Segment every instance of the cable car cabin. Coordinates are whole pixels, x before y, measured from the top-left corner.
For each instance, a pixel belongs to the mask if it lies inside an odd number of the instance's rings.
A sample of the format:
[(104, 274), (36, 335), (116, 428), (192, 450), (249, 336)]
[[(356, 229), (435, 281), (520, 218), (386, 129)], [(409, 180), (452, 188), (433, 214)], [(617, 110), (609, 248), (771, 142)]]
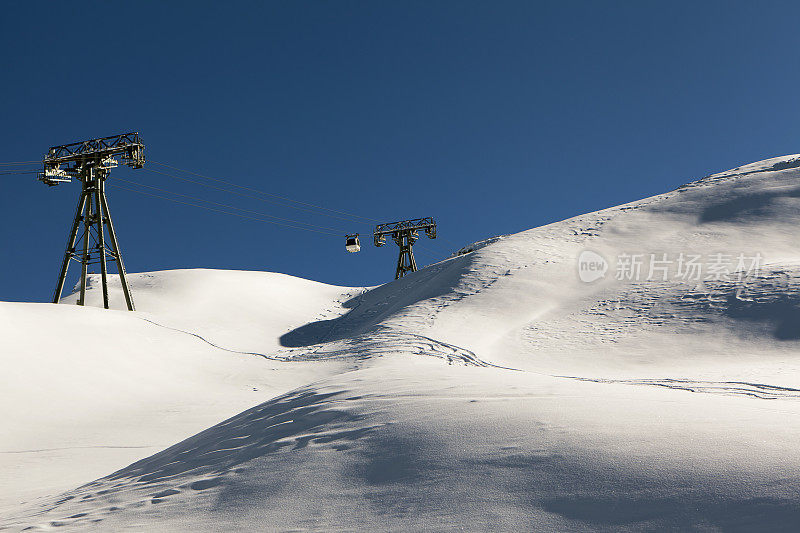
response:
[(346, 235), (346, 250), (352, 253), (359, 252), (361, 248), (360, 245), (359, 234), (355, 234), (351, 235)]

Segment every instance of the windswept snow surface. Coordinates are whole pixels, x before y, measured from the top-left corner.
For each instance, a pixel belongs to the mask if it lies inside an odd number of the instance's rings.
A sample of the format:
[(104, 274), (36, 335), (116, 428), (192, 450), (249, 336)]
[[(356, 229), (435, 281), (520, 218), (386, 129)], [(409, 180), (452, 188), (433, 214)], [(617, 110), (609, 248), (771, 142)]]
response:
[[(1, 342), (0, 407), (5, 428), (0, 435), (0, 508), (38, 495), (70, 488), (155, 452), (263, 400), (347, 367), (340, 362), (282, 364), (278, 340), (281, 334), (308, 322), (334, 317), (347, 310), (340, 304), (363, 292), (272, 273), (201, 270), (185, 270), (130, 275), (138, 312), (108, 311), (87, 305), (103, 305), (96, 278), (92, 280), (86, 306), (14, 303), (0, 303)], [(125, 307), (120, 289), (111, 293), (113, 307)], [(76, 294), (64, 299), (74, 303)]]
[[(796, 530), (800, 515), (800, 249), (795, 229), (800, 223), (800, 157), (787, 155), (713, 175), (665, 194), (462, 248), (458, 255), (399, 280), (371, 289), (334, 287), (277, 274), (196, 270), (131, 275), (138, 312), (37, 304), (0, 304), (4, 374), (0, 397), (6, 429), (0, 441), (0, 493), (4, 528), (170, 531), (291, 530), (640, 531), (666, 528), (715, 531)], [(94, 283), (88, 302), (100, 302)]]

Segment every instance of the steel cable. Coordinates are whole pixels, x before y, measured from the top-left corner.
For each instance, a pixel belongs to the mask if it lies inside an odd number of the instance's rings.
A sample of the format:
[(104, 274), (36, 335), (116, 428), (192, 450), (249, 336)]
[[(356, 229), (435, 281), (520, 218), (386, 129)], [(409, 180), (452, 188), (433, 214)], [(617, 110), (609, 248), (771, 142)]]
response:
[(340, 236), (340, 234), (327, 231), (286, 224), (252, 216), (245, 215), (220, 209), (214, 208), (163, 196), (114, 184), (110, 188), (120, 189), (169, 201), (185, 205), (196, 207), (207, 210), (253, 220), (274, 224), (279, 226), (315, 232), (330, 235)]
[(232, 182), (194, 172), (156, 161), (150, 160), (150, 162), (181, 172), (189, 174), (235, 187), (241, 189), (276, 198), (285, 202), (289, 202), (320, 210), (331, 212), (346, 216), (353, 219), (359, 219), (371, 222), (380, 222), (379, 220), (347, 212), (296, 200), (254, 188), (240, 185)]
[(343, 236), (346, 232), (337, 228), (333, 228), (296, 220), (281, 217), (257, 211), (242, 208), (231, 205), (213, 201), (157, 187), (122, 178), (114, 177), (114, 181), (122, 181), (131, 184), (152, 189), (182, 197), (215, 205), (229, 209), (235, 210), (292, 223), (299, 224), (336, 232), (340, 231)]

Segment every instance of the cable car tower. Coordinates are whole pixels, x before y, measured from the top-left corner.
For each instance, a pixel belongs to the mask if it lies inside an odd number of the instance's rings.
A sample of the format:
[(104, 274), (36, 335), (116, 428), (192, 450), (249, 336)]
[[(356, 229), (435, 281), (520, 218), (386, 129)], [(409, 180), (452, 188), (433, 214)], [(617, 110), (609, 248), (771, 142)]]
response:
[(400, 249), (395, 279), (399, 279), (409, 272), (417, 272), (417, 267), (413, 253), (413, 244), (419, 239), (419, 230), (423, 230), (428, 237), (432, 239), (436, 238), (436, 221), (431, 217), (415, 219), (377, 225), (373, 234), (375, 246), (380, 247), (386, 245), (386, 236), (390, 235)]
[[(77, 179), (82, 185), (73, 222), (69, 232), (65, 252), (52, 302), (58, 304), (64, 286), (70, 261), (74, 260), (81, 264), (80, 297), (76, 304), (84, 306), (87, 281), (87, 269), (90, 264), (100, 264), (104, 308), (109, 309), (107, 277), (107, 261), (116, 261), (119, 275), (128, 310), (133, 311), (134, 305), (126, 278), (125, 268), (108, 206), (104, 185), (111, 169), (117, 167), (119, 163), (116, 157), (120, 157), (124, 164), (134, 169), (142, 168), (145, 162), (143, 145), (137, 132), (51, 147), (43, 159), (43, 170), (37, 178), (50, 187)], [(105, 237), (105, 230), (108, 230), (108, 242)], [(82, 236), (77, 237), (82, 228)]]

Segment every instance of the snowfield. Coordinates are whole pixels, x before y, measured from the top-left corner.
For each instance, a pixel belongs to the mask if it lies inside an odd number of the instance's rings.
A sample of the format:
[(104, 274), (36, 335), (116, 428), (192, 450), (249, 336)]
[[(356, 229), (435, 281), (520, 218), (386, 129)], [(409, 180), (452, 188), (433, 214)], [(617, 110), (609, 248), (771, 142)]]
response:
[[(640, 531), (657, 529), (715, 531), (795, 531), (800, 523), (800, 221), (800, 156), (785, 156), (747, 165), (694, 182), (668, 193), (465, 247), (451, 258), (374, 289), (337, 287), (274, 273), (203, 270), (166, 271), (130, 275), (137, 312), (74, 306), (75, 294), (58, 304), (0, 303), (0, 407), (5, 429), (0, 434), (0, 530), (190, 531), (447, 531)], [(90, 288), (88, 302), (97, 307), (100, 291)], [(122, 305), (121, 291), (111, 301)]]

